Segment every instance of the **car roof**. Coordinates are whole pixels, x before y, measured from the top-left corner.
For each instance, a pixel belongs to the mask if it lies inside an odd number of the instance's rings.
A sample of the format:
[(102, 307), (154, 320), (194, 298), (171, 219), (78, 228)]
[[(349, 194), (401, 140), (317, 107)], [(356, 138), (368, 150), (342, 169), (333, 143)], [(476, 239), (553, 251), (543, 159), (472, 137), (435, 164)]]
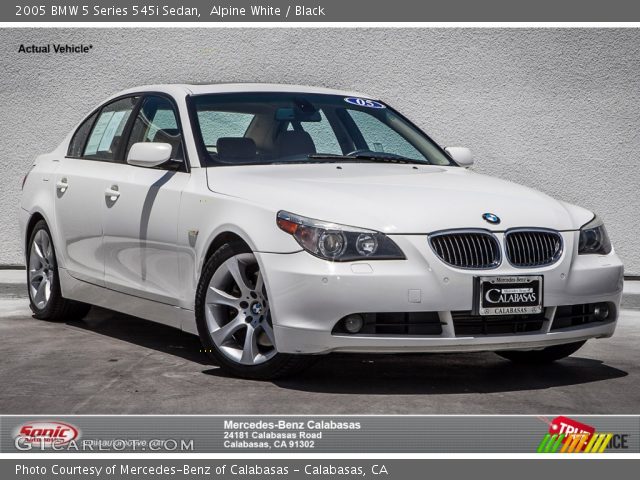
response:
[(122, 91), (113, 96), (114, 97), (135, 93), (154, 92), (160, 92), (178, 96), (209, 94), (220, 93), (259, 92), (275, 92), (312, 93), (359, 97), (373, 99), (375, 98), (363, 93), (352, 91), (332, 89), (328, 88), (297, 85), (261, 83), (222, 83), (220, 84), (169, 84), (147, 85), (133, 88)]

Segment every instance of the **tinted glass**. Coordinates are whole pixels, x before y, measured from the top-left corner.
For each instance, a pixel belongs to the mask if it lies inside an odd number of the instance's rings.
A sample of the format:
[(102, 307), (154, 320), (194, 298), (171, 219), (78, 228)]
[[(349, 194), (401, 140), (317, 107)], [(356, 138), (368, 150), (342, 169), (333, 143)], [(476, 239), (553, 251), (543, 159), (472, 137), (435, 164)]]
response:
[(130, 97), (116, 101), (105, 106), (100, 112), (97, 119), (94, 124), (83, 153), (84, 158), (110, 161), (115, 160), (115, 156), (121, 144), (125, 126), (130, 115), (137, 101), (137, 97)]
[(173, 105), (167, 98), (152, 96), (145, 99), (133, 125), (127, 148), (127, 154), (133, 144), (140, 142), (150, 142), (167, 143), (172, 146), (172, 160), (183, 160), (182, 136), (178, 125), (177, 116)]
[[(318, 152), (334, 154), (343, 154), (342, 150), (334, 132), (331, 126), (323, 113), (320, 111), (320, 121), (314, 122), (308, 122), (304, 124), (304, 129), (312, 138)], [(289, 130), (295, 130), (293, 125), (289, 125)]]
[(73, 157), (81, 157), (85, 143), (86, 143), (88, 135), (97, 116), (97, 113), (94, 113), (82, 123), (82, 124), (76, 131), (70, 143), (68, 151), (68, 156)]
[[(380, 121), (375, 117), (367, 112), (352, 110), (349, 113), (363, 137), (366, 144), (366, 149), (375, 152), (391, 152), (409, 158), (420, 158), (421, 154), (417, 149), (397, 132), (388, 124)], [(398, 121), (391, 115), (388, 120), (391, 122)]]
[(196, 118), (194, 119), (202, 140), (201, 150), (206, 152), (205, 165), (299, 162), (340, 161), (326, 156), (349, 156), (349, 161), (403, 161), (439, 165), (455, 165), (445, 153), (422, 132), (390, 108), (380, 102), (359, 98), (320, 94), (253, 92), (244, 93), (199, 95), (192, 97)]
[(246, 131), (254, 117), (252, 113), (233, 112), (229, 112), (213, 110), (203, 110), (198, 112), (198, 118), (203, 140), (207, 148), (214, 149), (219, 138), (230, 137), (243, 137)]

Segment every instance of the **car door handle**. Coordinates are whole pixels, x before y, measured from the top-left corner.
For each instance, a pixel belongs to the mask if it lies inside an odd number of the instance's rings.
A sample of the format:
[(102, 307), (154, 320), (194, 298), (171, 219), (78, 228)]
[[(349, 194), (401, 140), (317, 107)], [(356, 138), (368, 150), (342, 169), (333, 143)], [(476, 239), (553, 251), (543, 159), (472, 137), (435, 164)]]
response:
[(61, 178), (56, 184), (56, 189), (61, 193), (65, 193), (67, 189), (69, 186), (67, 178)]
[(115, 202), (119, 197), (120, 196), (119, 187), (116, 185), (112, 185), (111, 187), (106, 189), (104, 193), (105, 193), (105, 197), (107, 197), (111, 202)]

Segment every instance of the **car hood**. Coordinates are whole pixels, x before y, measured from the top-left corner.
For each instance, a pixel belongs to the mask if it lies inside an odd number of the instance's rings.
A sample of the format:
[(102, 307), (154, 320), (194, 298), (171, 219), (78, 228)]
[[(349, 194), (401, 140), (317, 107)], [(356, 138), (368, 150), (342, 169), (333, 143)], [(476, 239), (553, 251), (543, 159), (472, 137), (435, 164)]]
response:
[[(276, 212), (282, 210), (316, 219), (376, 230), (391, 234), (417, 234), (455, 228), (479, 228), (500, 231), (516, 227), (537, 227), (564, 230), (577, 230), (594, 216), (590, 211), (554, 199), (536, 190), (458, 167), (426, 166), (407, 164), (344, 163), (340, 164), (291, 164), (214, 167), (207, 169), (208, 186), (214, 192), (240, 198)], [(483, 213), (494, 213), (502, 221), (497, 225), (492, 225), (483, 219)]]

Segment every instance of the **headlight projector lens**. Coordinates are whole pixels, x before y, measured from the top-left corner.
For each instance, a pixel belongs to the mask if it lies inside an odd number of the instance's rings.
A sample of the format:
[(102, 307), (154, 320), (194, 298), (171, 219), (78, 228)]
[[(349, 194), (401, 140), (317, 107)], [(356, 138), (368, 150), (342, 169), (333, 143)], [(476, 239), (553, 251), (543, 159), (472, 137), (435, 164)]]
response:
[(329, 231), (325, 231), (320, 236), (318, 243), (318, 248), (323, 255), (330, 258), (334, 258), (340, 256), (344, 251), (346, 247), (346, 240), (344, 236), (341, 232)]
[(359, 254), (365, 256), (369, 256), (373, 255), (376, 251), (378, 247), (378, 242), (375, 236), (371, 234), (367, 233), (363, 233), (358, 236), (356, 242), (356, 249)]

